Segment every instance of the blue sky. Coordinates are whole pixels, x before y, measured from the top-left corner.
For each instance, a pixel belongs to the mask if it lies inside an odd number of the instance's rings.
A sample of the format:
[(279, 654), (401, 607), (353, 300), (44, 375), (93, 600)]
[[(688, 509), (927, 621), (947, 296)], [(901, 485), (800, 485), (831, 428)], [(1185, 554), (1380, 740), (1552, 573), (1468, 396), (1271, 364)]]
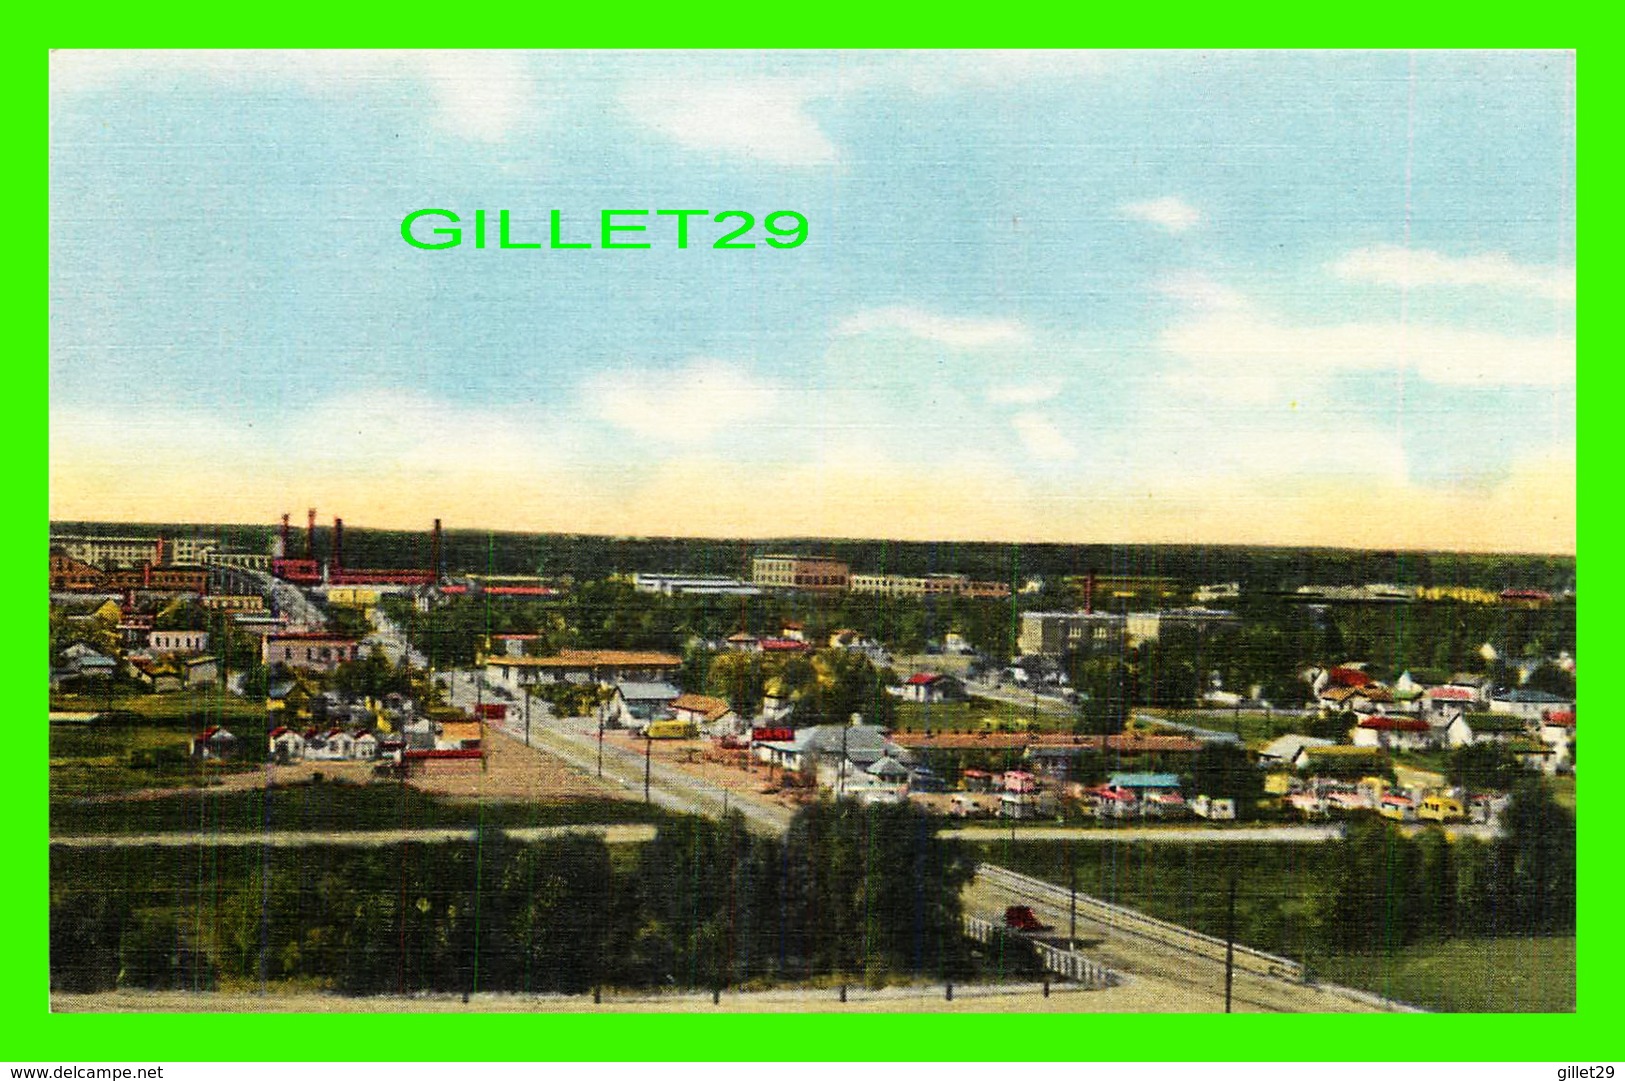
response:
[[(993, 539), (1232, 541), (1573, 550), (1574, 506), (1574, 66), (1571, 54), (447, 54), (56, 52), (52, 72), (52, 515), (259, 521), (315, 503), (360, 524), (415, 525), (434, 515), (467, 526), (706, 535), (820, 534)], [(798, 209), (811, 220), (809, 242), (795, 250), (679, 251), (658, 232), (652, 251), (417, 251), (399, 239), (402, 215), (426, 207), (512, 209), (519, 237), (541, 237), (550, 209), (586, 232), (602, 208)]]

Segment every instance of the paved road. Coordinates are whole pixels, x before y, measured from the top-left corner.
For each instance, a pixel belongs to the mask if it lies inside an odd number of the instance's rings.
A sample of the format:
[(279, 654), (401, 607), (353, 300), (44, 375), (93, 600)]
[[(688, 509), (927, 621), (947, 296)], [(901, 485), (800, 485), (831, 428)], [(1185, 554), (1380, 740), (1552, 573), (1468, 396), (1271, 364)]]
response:
[(1185, 843), (1281, 842), (1286, 843), (1317, 843), (1341, 839), (1345, 832), (1341, 824), (1227, 828), (1115, 826), (1109, 827), (1019, 827), (1015, 830), (986, 826), (941, 829), (938, 835), (982, 843), (1062, 840), (1101, 843), (1137, 841)]
[[(71, 847), (236, 847), (259, 846), (282, 848), (313, 846), (380, 846), (414, 842), (427, 843), (471, 840), (476, 832), (470, 828), (441, 828), (364, 831), (302, 831), (178, 832), (132, 835), (74, 835), (53, 837), (50, 844)], [(655, 839), (656, 827), (646, 824), (579, 824), (547, 827), (505, 828), (503, 832), (516, 840), (535, 841), (573, 835), (600, 837), (606, 844), (641, 844)]]
[[(649, 763), (650, 802), (675, 812), (717, 817), (734, 810), (742, 814), (749, 828), (769, 835), (782, 835), (788, 828), (792, 813), (787, 809), (765, 804), (716, 787), (707, 787), (694, 776), (655, 759)], [(549, 753), (587, 773), (597, 775), (599, 756), (598, 728), (591, 718), (551, 719), (540, 701), (532, 708), (531, 746)], [(629, 798), (638, 798), (643, 793), (645, 757), (609, 739), (602, 744), (603, 778), (624, 788)], [(521, 742), (524, 737), (523, 710), (511, 713), (505, 722), (490, 726), (496, 731)]]

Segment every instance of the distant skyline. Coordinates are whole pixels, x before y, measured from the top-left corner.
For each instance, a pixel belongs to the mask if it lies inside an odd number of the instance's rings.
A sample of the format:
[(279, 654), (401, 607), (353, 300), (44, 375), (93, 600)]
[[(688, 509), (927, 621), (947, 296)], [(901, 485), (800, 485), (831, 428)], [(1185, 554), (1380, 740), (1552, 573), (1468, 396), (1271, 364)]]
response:
[[(436, 516), (452, 527), (623, 535), (1296, 545), (1568, 553), (1575, 551), (1574, 56), (1569, 53), (99, 53), (51, 55), (51, 516), (60, 520), (265, 522), (312, 505), (362, 527), (421, 529)], [(421, 207), (508, 209), (534, 240), (555, 208), (585, 234), (602, 208), (794, 209), (810, 219), (809, 242), (791, 251), (417, 251), (400, 241), (401, 216)]]

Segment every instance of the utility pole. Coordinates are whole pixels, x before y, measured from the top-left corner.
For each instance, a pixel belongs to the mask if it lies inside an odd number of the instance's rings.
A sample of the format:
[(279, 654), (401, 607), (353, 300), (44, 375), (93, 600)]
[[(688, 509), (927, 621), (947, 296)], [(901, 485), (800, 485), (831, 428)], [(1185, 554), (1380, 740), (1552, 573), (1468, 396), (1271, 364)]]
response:
[(605, 708), (601, 703), (598, 708), (597, 770), (597, 776), (601, 779), (603, 775), (603, 746), (605, 722)]
[(531, 688), (527, 686), (523, 692), (525, 696), (525, 745), (530, 748), (531, 742), (530, 734), (531, 716), (531, 706), (533, 695), (531, 692)]
[(1077, 896), (1076, 855), (1076, 841), (1068, 845), (1069, 878), (1070, 882), (1070, 898), (1069, 949), (1076, 949)]
[(645, 744), (644, 800), (646, 804), (650, 803), (652, 738), (646, 729), (644, 734)]
[(1226, 944), (1225, 981), (1225, 1014), (1231, 1013), (1234, 964), (1234, 947), (1236, 892), (1236, 875), (1232, 867), (1229, 884), (1228, 913)]

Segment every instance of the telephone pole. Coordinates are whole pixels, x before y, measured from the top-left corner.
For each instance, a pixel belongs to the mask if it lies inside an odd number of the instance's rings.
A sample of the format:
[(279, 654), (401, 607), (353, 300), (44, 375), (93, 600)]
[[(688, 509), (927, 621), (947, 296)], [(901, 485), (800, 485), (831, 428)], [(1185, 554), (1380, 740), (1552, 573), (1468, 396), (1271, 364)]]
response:
[(1236, 875), (1232, 867), (1229, 883), (1228, 912), (1226, 944), (1225, 977), (1225, 1014), (1231, 1014), (1234, 961), (1235, 914), (1236, 896)]
[(644, 799), (647, 805), (651, 799), (651, 768), (652, 738), (646, 729), (644, 733), (645, 743)]

